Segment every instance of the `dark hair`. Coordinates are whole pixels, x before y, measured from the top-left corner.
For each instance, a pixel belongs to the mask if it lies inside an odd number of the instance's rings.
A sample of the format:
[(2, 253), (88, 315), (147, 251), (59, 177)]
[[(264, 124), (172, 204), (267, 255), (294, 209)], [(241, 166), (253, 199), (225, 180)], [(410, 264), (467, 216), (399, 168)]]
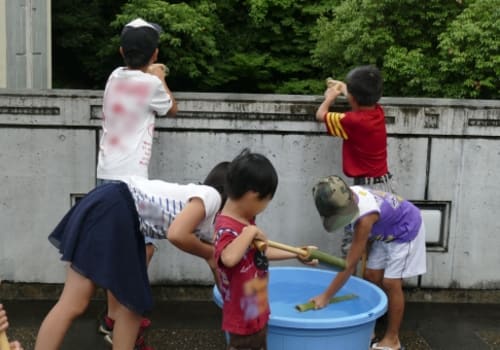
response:
[(228, 170), (230, 162), (225, 161), (217, 164), (209, 173), (203, 182), (204, 185), (210, 186), (216, 189), (219, 193), (221, 197), (221, 203), (220, 210), (223, 207), (227, 199), (227, 195), (225, 189), (225, 180)]
[(381, 74), (378, 68), (372, 65), (367, 65), (365, 66), (360, 66), (353, 69), (349, 72), (346, 78), (346, 83), (348, 92), (356, 101), (359, 106), (371, 106), (378, 102), (382, 95), (383, 81)]
[(160, 26), (154, 23), (145, 22), (141, 19), (136, 19), (125, 26), (121, 32), (120, 41), (120, 46), (122, 47), (124, 63), (131, 69), (137, 69), (148, 65), (155, 51), (158, 47), (160, 34), (162, 30)]
[(152, 56), (152, 52), (151, 54), (135, 50), (131, 50), (129, 51), (124, 51), (123, 54), (123, 59), (126, 66), (131, 69), (137, 69), (147, 66), (150, 61)]
[(226, 193), (229, 198), (236, 199), (240, 198), (249, 191), (254, 191), (258, 193), (260, 199), (274, 196), (278, 183), (278, 175), (272, 163), (263, 155), (256, 153), (251, 153), (249, 149), (245, 148), (230, 164), (226, 177)]

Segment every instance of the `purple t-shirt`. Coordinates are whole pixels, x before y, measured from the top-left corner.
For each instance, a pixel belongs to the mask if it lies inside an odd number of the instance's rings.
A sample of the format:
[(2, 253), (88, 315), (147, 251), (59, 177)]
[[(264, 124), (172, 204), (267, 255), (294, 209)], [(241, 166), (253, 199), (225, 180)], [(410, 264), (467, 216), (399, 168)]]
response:
[(401, 243), (412, 241), (417, 235), (422, 223), (422, 217), (419, 209), (410, 202), (394, 194), (365, 188), (358, 186), (350, 186), (351, 190), (355, 193), (358, 199), (358, 205), (360, 212), (360, 216), (353, 222), (353, 226), (359, 218), (371, 213), (379, 213), (379, 218), (372, 228), (370, 235), (370, 240), (380, 240), (388, 242), (392, 241)]

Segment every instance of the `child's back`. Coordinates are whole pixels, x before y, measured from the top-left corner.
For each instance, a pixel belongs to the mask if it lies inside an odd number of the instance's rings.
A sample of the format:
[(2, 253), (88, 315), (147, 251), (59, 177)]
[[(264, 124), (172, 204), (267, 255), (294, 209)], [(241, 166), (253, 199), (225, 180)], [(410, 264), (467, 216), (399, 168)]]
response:
[(340, 130), (347, 135), (343, 142), (343, 151), (342, 155), (343, 163), (343, 171), (347, 176), (355, 178), (376, 178), (388, 174), (387, 157), (387, 139), (384, 114), (381, 106), (377, 105), (372, 109), (347, 112), (342, 119), (342, 124), (334, 121), (339, 117), (339, 113), (329, 113), (327, 116), (327, 122), (328, 130), (331, 135), (335, 135), (335, 122)]
[[(388, 175), (387, 156), (387, 138), (384, 111), (378, 103), (382, 93), (382, 78), (378, 68), (371, 66), (362, 66), (354, 69), (346, 76), (347, 83), (337, 82), (325, 92), (325, 100), (318, 109), (316, 115), (317, 121), (324, 121), (329, 135), (343, 138), (343, 170), (346, 175), (355, 179), (364, 179), (368, 178), (375, 179)], [(329, 107), (340, 93), (345, 94), (353, 110), (345, 113), (329, 112)]]
[[(343, 171), (345, 175), (353, 178), (354, 185), (360, 185), (388, 192), (394, 193), (394, 186), (392, 180), (392, 176), (389, 172), (387, 158), (387, 136), (384, 111), (378, 102), (382, 95), (383, 80), (380, 71), (374, 66), (361, 66), (355, 68), (348, 73), (345, 83), (338, 81), (332, 81), (327, 83), (329, 87), (325, 93), (325, 99), (318, 109), (316, 115), (316, 119), (325, 123), (329, 135), (336, 136), (343, 139), (342, 155)], [(340, 94), (346, 96), (352, 110), (344, 113), (329, 112), (329, 107)], [(345, 256), (351, 245), (353, 231), (347, 227), (344, 233), (341, 250)]]
[(98, 160), (97, 175), (98, 179), (121, 180), (128, 176), (137, 176), (148, 177), (148, 167), (152, 149), (155, 115), (163, 116), (168, 112), (175, 113), (176, 109), (176, 103), (165, 81), (165, 73), (157, 65), (153, 65), (157, 58), (158, 53), (159, 27), (140, 19), (136, 19), (125, 26), (121, 35), (121, 52), (127, 67), (120, 67), (114, 70), (109, 77), (105, 88), (103, 100), (103, 133), (101, 139)]

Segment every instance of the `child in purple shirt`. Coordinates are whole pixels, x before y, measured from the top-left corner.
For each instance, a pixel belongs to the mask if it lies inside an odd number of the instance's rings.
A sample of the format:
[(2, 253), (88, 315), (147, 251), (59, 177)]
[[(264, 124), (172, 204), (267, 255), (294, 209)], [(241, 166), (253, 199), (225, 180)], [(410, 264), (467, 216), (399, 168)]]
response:
[(388, 297), (388, 325), (384, 336), (379, 342), (372, 345), (372, 349), (385, 350), (397, 350), (402, 348), (399, 338), (399, 331), (404, 312), (403, 279), (420, 275), (426, 273), (425, 231), (420, 210), (410, 202), (394, 194), (356, 186), (349, 187), (339, 176), (330, 176), (320, 180), (312, 190), (316, 207), (323, 221), (324, 228), (331, 232), (350, 224), (354, 232), (353, 241), (346, 258), (347, 265), (345, 270), (338, 273), (323, 293), (311, 299), (317, 308), (324, 308), (328, 303), (329, 299), (335, 295), (355, 271), (357, 265), (369, 241), (373, 244), (369, 252), (366, 271), (363, 277), (384, 289)]

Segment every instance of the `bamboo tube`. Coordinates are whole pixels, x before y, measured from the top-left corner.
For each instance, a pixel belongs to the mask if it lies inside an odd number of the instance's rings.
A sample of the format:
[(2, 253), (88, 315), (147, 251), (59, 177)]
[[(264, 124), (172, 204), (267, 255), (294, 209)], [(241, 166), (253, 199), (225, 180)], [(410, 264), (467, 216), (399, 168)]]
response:
[(0, 350), (10, 350), (10, 347), (8, 339), (5, 331), (1, 331), (3, 332), (0, 332)]
[(328, 77), (325, 81), (328, 88), (330, 88), (336, 85), (337, 81), (332, 78), (333, 77)]
[[(345, 260), (316, 249), (310, 248), (305, 249), (288, 245), (270, 240), (266, 241), (268, 246), (293, 253), (298, 255), (303, 258), (311, 260), (316, 259), (320, 262), (326, 264), (345, 270), (346, 264)], [(255, 242), (256, 246), (259, 250), (262, 250), (266, 244), (265, 242), (256, 240)]]
[[(330, 299), (328, 304), (331, 304), (349, 300), (359, 297), (355, 294), (348, 294), (346, 295), (334, 297)], [(306, 303), (296, 305), (295, 307), (298, 311), (303, 312), (314, 309), (315, 308), (315, 304), (311, 301)]]

